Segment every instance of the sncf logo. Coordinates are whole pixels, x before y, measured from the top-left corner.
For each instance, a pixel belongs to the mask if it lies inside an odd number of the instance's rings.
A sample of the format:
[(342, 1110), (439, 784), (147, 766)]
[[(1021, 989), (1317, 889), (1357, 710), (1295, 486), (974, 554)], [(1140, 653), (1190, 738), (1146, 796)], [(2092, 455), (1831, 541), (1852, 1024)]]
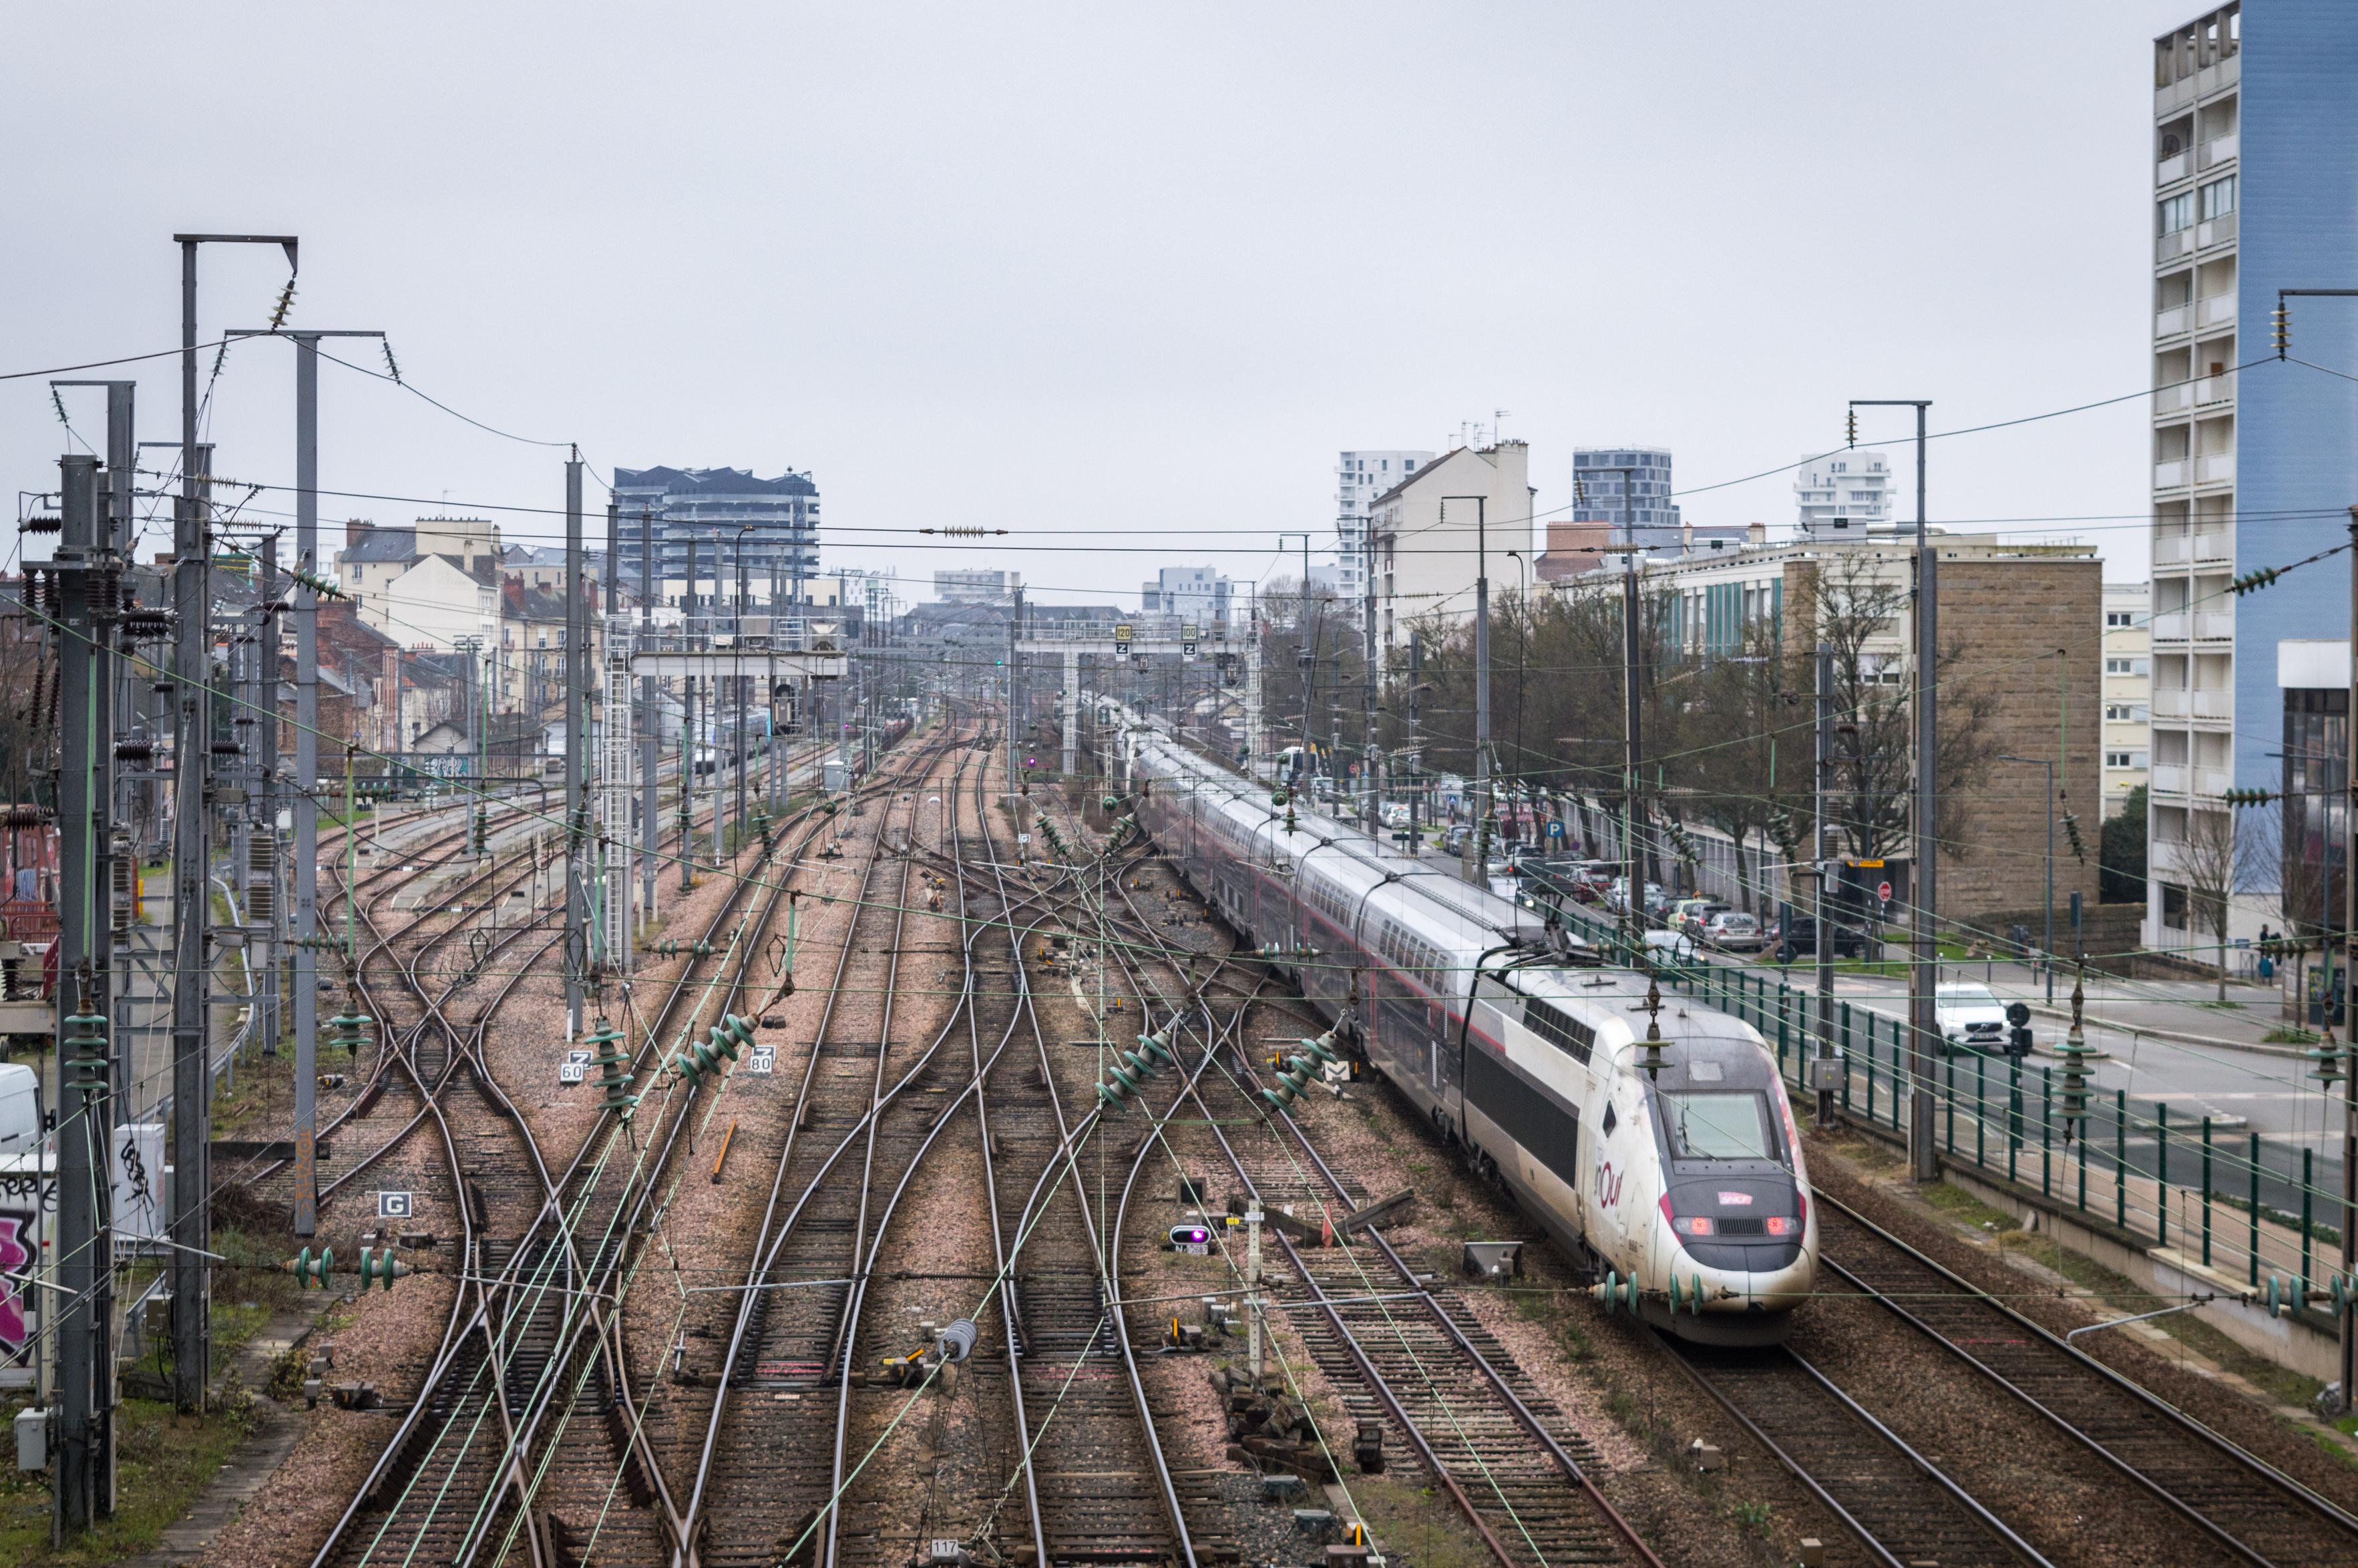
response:
[(1608, 1207), (1617, 1206), (1621, 1193), (1624, 1173), (1617, 1172), (1610, 1162), (1601, 1162), (1598, 1169), (1596, 1187), (1598, 1198), (1603, 1205)]

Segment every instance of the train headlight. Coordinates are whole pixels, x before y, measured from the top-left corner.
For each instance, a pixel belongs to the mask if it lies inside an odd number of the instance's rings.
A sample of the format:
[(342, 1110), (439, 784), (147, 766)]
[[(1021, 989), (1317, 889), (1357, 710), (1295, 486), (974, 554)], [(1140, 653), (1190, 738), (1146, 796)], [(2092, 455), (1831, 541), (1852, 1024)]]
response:
[(1673, 1230), (1683, 1236), (1697, 1237), (1709, 1237), (1715, 1233), (1714, 1220), (1710, 1217), (1698, 1216), (1694, 1217), (1674, 1217), (1671, 1221)]
[(1798, 1235), (1801, 1228), (1801, 1220), (1793, 1217), (1771, 1216), (1765, 1220), (1766, 1232), (1768, 1236), (1777, 1237)]

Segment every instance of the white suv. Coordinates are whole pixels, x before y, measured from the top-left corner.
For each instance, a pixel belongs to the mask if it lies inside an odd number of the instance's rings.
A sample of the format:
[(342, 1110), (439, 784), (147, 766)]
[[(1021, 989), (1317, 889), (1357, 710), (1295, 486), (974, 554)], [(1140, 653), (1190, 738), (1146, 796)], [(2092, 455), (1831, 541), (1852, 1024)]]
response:
[(1968, 982), (1941, 984), (1936, 989), (1935, 1015), (1944, 1052), (1970, 1049), (1995, 1054), (2006, 1049), (2006, 1010), (1985, 984)]

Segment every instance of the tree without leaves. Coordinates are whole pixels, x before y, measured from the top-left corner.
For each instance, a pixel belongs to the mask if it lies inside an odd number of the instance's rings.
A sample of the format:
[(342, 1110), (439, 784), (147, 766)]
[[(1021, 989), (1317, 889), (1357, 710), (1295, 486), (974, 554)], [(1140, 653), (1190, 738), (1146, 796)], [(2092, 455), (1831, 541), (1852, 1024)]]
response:
[[(1814, 581), (1814, 636), (1831, 647), (1835, 730), (1829, 817), (1857, 859), (1876, 859), (1906, 852), (1913, 815), (1915, 693), (1904, 661), (1870, 651), (1868, 644), (1903, 622), (1912, 595), (1905, 583), (1883, 578), (1865, 557), (1850, 553), (1820, 568)], [(1940, 685), (1940, 719), (1934, 773), (1941, 803), (1935, 836), (1952, 860), (1960, 857), (1968, 819), (1961, 796), (1985, 773), (1989, 759), (1985, 732), (1997, 706), (1995, 694), (1956, 677), (1963, 662), (1963, 646), (1953, 642), (1938, 654), (1934, 675)]]
[(2192, 811), (2186, 814), (2186, 828), (2171, 857), (2187, 892), (2190, 929), (2211, 935), (2218, 952), (2218, 1000), (2225, 1000), (2226, 966), (2225, 959), (2232, 903), (2239, 863), (2248, 867), (2266, 860), (2272, 852), (2267, 831), (2245, 828), (2234, 814), (2219, 811)]

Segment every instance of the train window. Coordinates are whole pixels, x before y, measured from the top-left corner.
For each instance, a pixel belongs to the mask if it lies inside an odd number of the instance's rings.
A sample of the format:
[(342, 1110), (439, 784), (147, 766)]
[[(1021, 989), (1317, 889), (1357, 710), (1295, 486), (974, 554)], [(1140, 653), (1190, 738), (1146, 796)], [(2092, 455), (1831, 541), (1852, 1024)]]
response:
[(1613, 1132), (1617, 1124), (1617, 1117), (1614, 1107), (1609, 1101), (1605, 1108), (1601, 1123), (1602, 1134), (1608, 1136)]
[(1526, 999), (1523, 1021), (1528, 1028), (1552, 1045), (1584, 1065), (1589, 1061), (1594, 1042), (1594, 1032), (1589, 1026), (1567, 1015), (1552, 1005), (1537, 999)]
[(1768, 1108), (1762, 1096), (1754, 1092), (1687, 1092), (1663, 1094), (1661, 1098), (1676, 1158), (1715, 1160), (1774, 1159)]

